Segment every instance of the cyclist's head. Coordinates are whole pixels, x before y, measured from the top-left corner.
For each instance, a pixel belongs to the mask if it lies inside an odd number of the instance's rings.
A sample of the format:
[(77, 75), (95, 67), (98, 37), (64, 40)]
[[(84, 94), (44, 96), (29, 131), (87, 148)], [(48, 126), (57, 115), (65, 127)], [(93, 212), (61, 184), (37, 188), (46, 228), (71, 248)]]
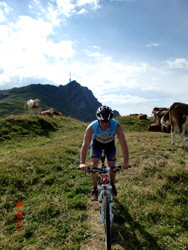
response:
[(113, 112), (111, 108), (107, 106), (102, 106), (98, 108), (96, 114), (97, 119), (101, 121), (110, 121), (113, 117)]

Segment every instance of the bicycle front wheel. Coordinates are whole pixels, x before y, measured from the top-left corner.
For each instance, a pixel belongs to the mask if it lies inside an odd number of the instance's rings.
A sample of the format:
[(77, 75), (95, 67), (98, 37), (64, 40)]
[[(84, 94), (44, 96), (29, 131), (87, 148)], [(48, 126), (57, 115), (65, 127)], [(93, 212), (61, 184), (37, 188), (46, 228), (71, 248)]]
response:
[(107, 250), (111, 250), (111, 235), (110, 220), (110, 212), (109, 201), (107, 196), (104, 196), (103, 201), (104, 220), (105, 236), (105, 242), (106, 248)]

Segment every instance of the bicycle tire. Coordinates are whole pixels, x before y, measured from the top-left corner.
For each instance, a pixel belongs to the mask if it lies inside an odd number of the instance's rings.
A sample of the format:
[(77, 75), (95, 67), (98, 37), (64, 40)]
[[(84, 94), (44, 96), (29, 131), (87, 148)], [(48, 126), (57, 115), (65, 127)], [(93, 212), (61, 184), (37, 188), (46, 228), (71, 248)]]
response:
[(105, 237), (105, 242), (106, 250), (111, 250), (111, 235), (110, 220), (110, 210), (108, 197), (105, 195), (103, 198), (104, 220)]

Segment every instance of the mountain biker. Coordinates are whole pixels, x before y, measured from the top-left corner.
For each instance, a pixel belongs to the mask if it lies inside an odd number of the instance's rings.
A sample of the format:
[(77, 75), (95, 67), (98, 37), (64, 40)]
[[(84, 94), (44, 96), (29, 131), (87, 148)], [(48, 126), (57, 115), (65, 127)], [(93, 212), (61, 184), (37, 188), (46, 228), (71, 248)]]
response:
[[(87, 167), (86, 163), (87, 151), (91, 143), (90, 155), (91, 161), (91, 167), (97, 167), (102, 153), (102, 149), (104, 148), (108, 163), (108, 167), (115, 167), (116, 157), (115, 135), (117, 135), (122, 150), (123, 156), (123, 160), (122, 169), (128, 169), (129, 165), (129, 152), (127, 144), (124, 133), (122, 127), (118, 121), (113, 118), (113, 112), (111, 108), (107, 106), (102, 106), (97, 109), (96, 116), (97, 120), (93, 121), (87, 128), (85, 132), (84, 138), (81, 149), (80, 158), (80, 166), (79, 166), (82, 171), (86, 171)], [(96, 200), (98, 198), (97, 181), (98, 173), (93, 174), (92, 172), (91, 176), (93, 188), (92, 193), (92, 200)], [(115, 173), (110, 171), (110, 180), (112, 187), (112, 192), (115, 197), (117, 194), (115, 183)]]

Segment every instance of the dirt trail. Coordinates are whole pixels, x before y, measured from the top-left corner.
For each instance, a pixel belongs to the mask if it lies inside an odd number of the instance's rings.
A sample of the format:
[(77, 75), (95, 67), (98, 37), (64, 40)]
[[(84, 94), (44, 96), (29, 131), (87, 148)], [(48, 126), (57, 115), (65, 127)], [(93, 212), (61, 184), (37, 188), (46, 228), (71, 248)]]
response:
[[(92, 236), (90, 236), (87, 240), (83, 242), (81, 246), (81, 250), (105, 250), (105, 243), (104, 226), (99, 220), (99, 214), (98, 201), (93, 201), (89, 200), (87, 205), (88, 217), (87, 222), (91, 232), (92, 232)], [(112, 250), (122, 250), (125, 248), (123, 248), (117, 244), (116, 245), (112, 245)]]
[(105, 243), (104, 238), (104, 229), (103, 225), (99, 220), (99, 214), (98, 201), (93, 201), (89, 200), (87, 205), (88, 217), (87, 222), (92, 233), (92, 236), (86, 239), (88, 240), (84, 241), (80, 248), (83, 250), (101, 250), (105, 249), (104, 246)]

